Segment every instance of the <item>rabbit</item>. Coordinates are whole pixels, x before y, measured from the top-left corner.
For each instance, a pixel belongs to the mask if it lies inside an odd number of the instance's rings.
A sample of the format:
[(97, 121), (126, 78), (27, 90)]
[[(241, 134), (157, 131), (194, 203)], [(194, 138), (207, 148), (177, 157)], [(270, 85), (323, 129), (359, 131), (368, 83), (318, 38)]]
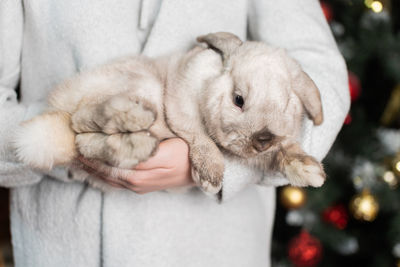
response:
[(58, 86), (49, 96), (49, 111), (23, 123), (15, 141), (16, 154), (22, 162), (39, 169), (50, 169), (54, 166), (71, 164), (78, 155), (91, 159), (99, 159), (111, 165), (123, 168), (132, 168), (154, 154), (160, 141), (178, 136), (188, 143), (193, 179), (205, 192), (216, 194), (221, 190), (224, 171), (224, 156), (233, 157), (250, 166), (268, 172), (282, 173), (294, 186), (321, 186), (326, 179), (322, 164), (302, 150), (299, 141), (303, 118), (306, 114), (317, 126), (323, 122), (323, 113), (319, 90), (311, 79), (294, 59), (290, 58), (284, 49), (273, 47), (262, 42), (242, 41), (234, 33), (218, 32), (198, 37), (199, 45), (184, 53), (178, 53), (156, 58), (137, 56), (126, 57), (90, 71), (81, 73)]

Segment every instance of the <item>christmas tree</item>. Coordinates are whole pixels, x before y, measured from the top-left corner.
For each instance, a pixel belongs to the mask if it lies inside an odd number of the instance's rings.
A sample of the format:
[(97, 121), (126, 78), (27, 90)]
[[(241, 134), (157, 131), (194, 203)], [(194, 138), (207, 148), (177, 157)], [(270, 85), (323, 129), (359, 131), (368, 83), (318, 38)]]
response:
[(320, 3), (349, 69), (349, 87), (352, 103), (351, 110), (335, 143), (325, 160), (324, 164), (328, 177), (326, 184), (320, 189), (284, 187), (278, 190), (278, 203), (272, 248), (273, 266), (400, 266), (400, 80), (400, 0), (378, 0), (327, 0)]

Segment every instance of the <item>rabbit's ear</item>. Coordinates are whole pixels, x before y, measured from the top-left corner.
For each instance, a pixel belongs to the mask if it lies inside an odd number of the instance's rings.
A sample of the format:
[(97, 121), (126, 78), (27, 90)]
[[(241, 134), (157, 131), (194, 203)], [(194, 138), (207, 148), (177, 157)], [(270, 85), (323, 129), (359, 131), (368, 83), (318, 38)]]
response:
[(313, 121), (314, 125), (320, 125), (323, 121), (323, 113), (321, 99), (319, 90), (311, 78), (303, 71), (301, 67), (296, 61), (289, 57), (287, 57), (288, 67), (291, 74), (292, 85), (292, 89), (302, 102), (303, 105), (310, 119)]
[(218, 32), (216, 33), (212, 33), (205, 35), (197, 37), (197, 41), (206, 43), (209, 47), (217, 52), (222, 56), (223, 64), (225, 69), (230, 69), (230, 64), (229, 59), (231, 55), (234, 51), (238, 47), (243, 43), (237, 36), (231, 33), (225, 32)]

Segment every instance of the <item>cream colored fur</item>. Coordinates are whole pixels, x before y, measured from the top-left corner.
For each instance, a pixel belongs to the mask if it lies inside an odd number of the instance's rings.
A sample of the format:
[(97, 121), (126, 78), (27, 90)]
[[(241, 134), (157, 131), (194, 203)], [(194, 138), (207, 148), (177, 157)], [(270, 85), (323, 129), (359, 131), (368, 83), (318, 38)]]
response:
[[(305, 154), (297, 142), (300, 134), (302, 120), (305, 113), (318, 125), (323, 121), (321, 102), (318, 89), (296, 62), (286, 55), (285, 51), (257, 42), (243, 42), (231, 33), (216, 33), (197, 38), (201, 42), (207, 43), (208, 47), (198, 46), (185, 53), (152, 59), (138, 56), (128, 57), (79, 75), (65, 82), (56, 88), (49, 98), (50, 111), (22, 124), (22, 130), (16, 138), (15, 143), (19, 159), (35, 168), (48, 169), (55, 165), (71, 163), (78, 154), (90, 158), (102, 160), (111, 165), (126, 168), (131, 168), (150, 157), (155, 151), (159, 141), (176, 136), (185, 140), (189, 144), (193, 179), (207, 192), (215, 193), (220, 190), (224, 171), (223, 153), (239, 158), (245, 163), (264, 170), (284, 173), (292, 184), (300, 186), (321, 186), (325, 178), (322, 165), (310, 156)], [(237, 94), (243, 98), (244, 104), (242, 109), (234, 104)]]

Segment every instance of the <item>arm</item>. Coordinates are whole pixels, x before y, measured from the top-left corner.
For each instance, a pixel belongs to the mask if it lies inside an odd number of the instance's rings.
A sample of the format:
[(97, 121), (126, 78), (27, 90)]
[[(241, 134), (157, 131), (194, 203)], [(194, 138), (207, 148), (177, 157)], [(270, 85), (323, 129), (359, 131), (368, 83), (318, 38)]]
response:
[[(285, 48), (291, 56), (299, 62), (306, 73), (313, 79), (320, 91), (324, 115), (324, 123), (319, 126), (313, 126), (313, 122), (305, 118), (302, 137), (302, 146), (306, 152), (320, 160), (324, 158), (334, 141), (341, 127), (350, 105), (347, 83), (347, 73), (344, 61), (337, 48), (336, 44), (324, 17), (318, 0), (295, 1), (287, 0), (274, 1), (270, 0), (250, 0), (248, 13), (250, 38), (255, 40), (264, 41), (272, 45)], [(244, 188), (247, 184), (259, 182), (264, 185), (277, 186), (289, 183), (285, 177), (265, 177), (261, 179), (262, 173), (237, 164), (233, 160), (226, 159), (226, 166), (223, 189), (223, 198), (227, 199)]]
[[(31, 117), (40, 112), (45, 103), (40, 102), (32, 103), (28, 107), (18, 103), (17, 96), (15, 89), (19, 81), (20, 75), (20, 62), (23, 33), (23, 13), (21, 1), (13, 0), (0, 1), (0, 186), (10, 187), (27, 185), (37, 183), (42, 179), (43, 175), (32, 170), (16, 161), (10, 141), (20, 122)], [(63, 169), (56, 169), (47, 175), (49, 175), (67, 181), (67, 170)]]
[(27, 111), (25, 107), (17, 103), (17, 97), (14, 89), (17, 85), (20, 72), (20, 54), (22, 41), (23, 21), (22, 7), (20, 1), (7, 1), (0, 1), (0, 185), (5, 186), (12, 186), (21, 185), (38, 182), (40, 178), (37, 174), (15, 162), (10, 145), (10, 140), (12, 136), (11, 130), (16, 128), (19, 121), (23, 120)]

